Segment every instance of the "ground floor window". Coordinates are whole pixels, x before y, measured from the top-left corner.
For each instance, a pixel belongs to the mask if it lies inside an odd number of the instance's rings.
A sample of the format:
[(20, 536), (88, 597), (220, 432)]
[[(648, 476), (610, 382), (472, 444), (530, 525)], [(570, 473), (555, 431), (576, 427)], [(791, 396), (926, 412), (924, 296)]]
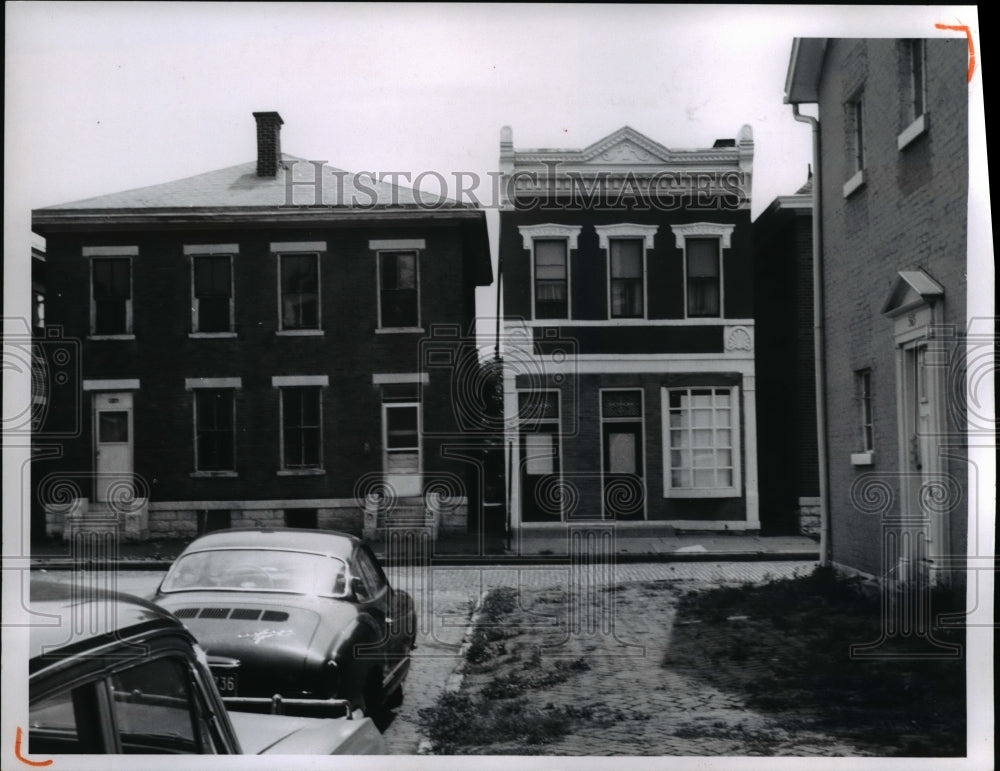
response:
[(740, 495), (739, 391), (737, 387), (712, 387), (708, 388), (666, 388), (662, 389), (664, 447), (670, 450), (665, 454), (664, 473), (664, 497), (727, 497)]
[(320, 468), (322, 464), (321, 391), (320, 387), (290, 387), (281, 389), (282, 451), (282, 468), (289, 469)]

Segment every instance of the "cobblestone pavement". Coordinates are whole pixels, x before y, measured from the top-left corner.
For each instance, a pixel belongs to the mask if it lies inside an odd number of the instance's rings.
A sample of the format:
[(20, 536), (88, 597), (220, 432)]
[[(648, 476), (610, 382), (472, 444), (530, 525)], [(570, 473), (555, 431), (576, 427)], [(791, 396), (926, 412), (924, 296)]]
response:
[[(435, 704), (445, 687), (457, 687), (455, 676), (461, 662), (460, 652), (474, 606), (488, 589), (501, 586), (520, 588), (528, 595), (552, 587), (569, 592), (570, 597), (594, 599), (603, 588), (620, 584), (631, 585), (615, 592), (611, 619), (586, 616), (587, 604), (568, 604), (584, 615), (572, 620), (539, 614), (536, 623), (564, 636), (551, 655), (571, 659), (584, 656), (591, 668), (550, 689), (551, 700), (580, 705), (598, 705), (601, 712), (626, 719), (610, 720), (598, 731), (537, 747), (506, 747), (507, 752), (573, 755), (747, 755), (755, 737), (767, 736), (767, 754), (828, 755), (859, 755), (855, 748), (840, 746), (827, 737), (812, 735), (785, 736), (768, 725), (767, 718), (746, 708), (737, 697), (700, 682), (694, 683), (660, 666), (669, 643), (674, 604), (641, 591), (641, 582), (668, 580), (677, 582), (678, 588), (759, 581), (809, 573), (814, 562), (683, 562), (675, 563), (580, 564), (565, 566), (388, 568), (391, 584), (412, 593), (418, 606), (418, 635), (403, 703), (385, 733), (391, 754), (418, 754), (422, 738), (418, 710)], [(114, 576), (115, 588), (146, 595), (159, 583), (162, 573), (122, 571)], [(48, 578), (72, 580), (69, 571), (50, 571)]]
[[(584, 617), (572, 619), (538, 615), (536, 622), (564, 638), (550, 650), (558, 658), (586, 657), (591, 668), (548, 691), (553, 701), (578, 705), (598, 704), (606, 714), (636, 718), (611, 721), (603, 730), (536, 748), (539, 753), (574, 755), (747, 755), (745, 738), (767, 730), (765, 718), (748, 711), (737, 697), (700, 683), (691, 683), (661, 667), (673, 618), (673, 603), (640, 597), (632, 587), (615, 592), (612, 618), (586, 618), (586, 607), (570, 602)], [(445, 688), (457, 686), (453, 674), (459, 669), (461, 645), (475, 604), (488, 589), (504, 585), (523, 589), (527, 595), (550, 587), (570, 591), (570, 596), (595, 598), (604, 587), (669, 579), (681, 586), (709, 586), (786, 577), (811, 572), (814, 562), (741, 562), (737, 563), (669, 563), (597, 564), (556, 567), (477, 567), (391, 568), (388, 572), (392, 584), (408, 590), (417, 598), (419, 613), (418, 647), (414, 652), (404, 703), (384, 735), (393, 754), (415, 754), (420, 747), (419, 709), (434, 705)], [(783, 737), (768, 733), (773, 754), (833, 755), (858, 754), (850, 748), (838, 746), (825, 737)], [(534, 747), (500, 747), (504, 752), (535, 753)]]

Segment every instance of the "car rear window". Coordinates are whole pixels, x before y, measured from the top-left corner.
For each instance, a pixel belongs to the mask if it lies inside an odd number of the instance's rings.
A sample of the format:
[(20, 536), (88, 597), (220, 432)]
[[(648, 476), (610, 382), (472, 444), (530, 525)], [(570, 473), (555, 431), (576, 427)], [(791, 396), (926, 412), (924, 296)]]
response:
[(340, 559), (318, 554), (266, 549), (219, 549), (189, 553), (180, 557), (171, 568), (161, 587), (163, 593), (200, 590), (270, 591), (339, 596), (346, 593), (346, 564)]

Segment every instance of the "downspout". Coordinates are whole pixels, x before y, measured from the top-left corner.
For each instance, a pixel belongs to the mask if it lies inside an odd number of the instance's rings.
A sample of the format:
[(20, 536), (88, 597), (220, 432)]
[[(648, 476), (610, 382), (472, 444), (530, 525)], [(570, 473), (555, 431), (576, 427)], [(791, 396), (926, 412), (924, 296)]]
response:
[(792, 103), (794, 117), (796, 121), (809, 124), (812, 128), (813, 170), (812, 201), (812, 266), (813, 272), (815, 383), (818, 473), (820, 509), (820, 565), (825, 567), (830, 564), (830, 535), (827, 434), (826, 399), (824, 300), (822, 274), (823, 264), (822, 253), (821, 198), (822, 180), (820, 158), (820, 126), (817, 118), (800, 114), (798, 103)]

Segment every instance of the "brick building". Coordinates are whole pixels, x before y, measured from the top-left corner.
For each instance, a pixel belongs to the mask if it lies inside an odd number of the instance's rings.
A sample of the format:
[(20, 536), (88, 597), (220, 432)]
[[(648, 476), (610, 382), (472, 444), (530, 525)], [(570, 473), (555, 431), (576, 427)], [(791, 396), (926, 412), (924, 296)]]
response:
[(75, 530), (122, 528), (130, 538), (185, 536), (225, 526), (274, 525), (332, 528), (370, 535), (390, 518), (410, 516), (444, 529), (466, 530), (470, 501), (478, 517), (478, 468), (445, 448), (462, 430), (452, 397), (455, 369), (477, 359), (468, 337), (475, 318), (475, 287), (493, 282), (484, 211), (434, 200), (430, 196), (282, 154), (278, 113), (256, 113), (258, 159), (184, 180), (33, 211), (33, 230), (47, 239), (47, 326), (78, 342), (79, 397), (51, 405), (55, 413), (79, 410), (77, 435), (60, 440), (57, 458), (41, 459), (33, 468), (36, 507), (44, 514), (46, 533), (68, 537)]
[(819, 193), (821, 278), (825, 350), (822, 355), (828, 477), (828, 553), (836, 567), (872, 576), (960, 583), (968, 526), (966, 423), (964, 392), (968, 167), (967, 43), (957, 39), (795, 39), (785, 89), (788, 104), (818, 104), (818, 124), (813, 128), (822, 159), (814, 180)]
[(796, 193), (777, 197), (753, 222), (754, 282), (754, 302), (757, 339), (761, 342), (756, 348), (759, 480), (762, 526), (766, 534), (820, 534), (814, 338), (813, 332), (812, 181), (811, 177)]
[(703, 149), (669, 149), (627, 126), (583, 149), (515, 150), (510, 128), (502, 129), (500, 151), (501, 188), (507, 196), (500, 214), (500, 255), (503, 292), (505, 422), (512, 526), (522, 532), (559, 531), (574, 523), (604, 522), (648, 534), (665, 529), (757, 531), (761, 526), (758, 509), (752, 255), (749, 199), (753, 154), (751, 128)]

